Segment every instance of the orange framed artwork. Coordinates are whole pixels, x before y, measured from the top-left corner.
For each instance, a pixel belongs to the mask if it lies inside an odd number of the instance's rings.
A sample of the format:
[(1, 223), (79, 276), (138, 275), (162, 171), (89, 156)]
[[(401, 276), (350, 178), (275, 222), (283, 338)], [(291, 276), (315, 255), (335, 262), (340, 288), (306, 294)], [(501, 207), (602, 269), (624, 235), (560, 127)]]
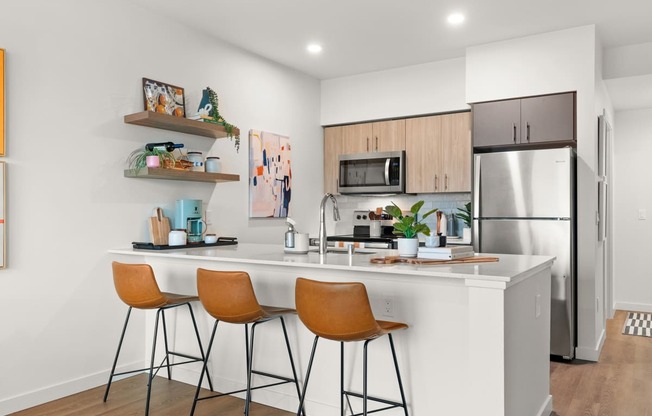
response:
[(4, 60), (5, 50), (0, 48), (0, 157), (5, 155), (5, 98), (4, 89)]

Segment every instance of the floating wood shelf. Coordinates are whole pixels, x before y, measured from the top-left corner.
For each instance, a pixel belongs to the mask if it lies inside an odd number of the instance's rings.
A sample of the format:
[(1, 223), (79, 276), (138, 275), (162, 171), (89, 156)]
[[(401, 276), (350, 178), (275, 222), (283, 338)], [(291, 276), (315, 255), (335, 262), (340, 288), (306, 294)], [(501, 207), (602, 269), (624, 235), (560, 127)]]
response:
[(221, 182), (234, 182), (240, 180), (240, 176), (236, 174), (215, 173), (188, 171), (175, 169), (159, 168), (143, 168), (136, 171), (129, 169), (124, 170), (124, 176), (128, 178), (164, 179), (171, 180), (175, 180), (216, 183)]
[[(213, 138), (222, 138), (227, 137), (225, 127), (219, 124), (198, 121), (150, 111), (145, 111), (124, 116), (124, 122), (128, 124), (133, 124), (142, 126), (151, 127), (167, 130)], [(240, 134), (239, 128), (233, 128), (233, 135), (236, 136)]]

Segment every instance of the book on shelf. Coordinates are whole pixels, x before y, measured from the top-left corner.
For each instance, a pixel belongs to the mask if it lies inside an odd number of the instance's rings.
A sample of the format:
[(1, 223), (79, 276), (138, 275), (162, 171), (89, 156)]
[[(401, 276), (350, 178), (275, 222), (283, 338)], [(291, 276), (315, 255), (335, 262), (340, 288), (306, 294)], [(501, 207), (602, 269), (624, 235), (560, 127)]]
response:
[(419, 250), (417, 257), (423, 259), (446, 260), (451, 260), (465, 258), (475, 256), (473, 251), (466, 252), (452, 253), (443, 253), (423, 252)]

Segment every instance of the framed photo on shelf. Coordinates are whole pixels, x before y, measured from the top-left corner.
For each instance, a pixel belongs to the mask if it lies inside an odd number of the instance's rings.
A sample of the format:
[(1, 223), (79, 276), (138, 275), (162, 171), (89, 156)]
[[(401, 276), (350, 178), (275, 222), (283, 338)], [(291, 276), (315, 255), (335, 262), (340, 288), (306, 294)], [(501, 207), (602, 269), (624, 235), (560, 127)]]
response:
[(171, 115), (178, 117), (185, 117), (185, 98), (184, 89), (180, 87), (146, 78), (142, 78), (144, 101), (144, 110)]

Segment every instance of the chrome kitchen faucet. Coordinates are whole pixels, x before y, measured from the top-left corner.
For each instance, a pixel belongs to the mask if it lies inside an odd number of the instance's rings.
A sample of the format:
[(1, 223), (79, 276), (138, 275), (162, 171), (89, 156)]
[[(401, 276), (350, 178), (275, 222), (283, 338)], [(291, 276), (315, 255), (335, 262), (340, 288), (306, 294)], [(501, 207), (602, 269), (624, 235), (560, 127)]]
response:
[(328, 199), (332, 200), (333, 206), (333, 216), (335, 221), (340, 221), (340, 216), (337, 201), (334, 196), (330, 193), (326, 193), (322, 199), (320, 206), (320, 215), (319, 238), (319, 254), (325, 254), (327, 251), (327, 239), (325, 223), (325, 205)]

